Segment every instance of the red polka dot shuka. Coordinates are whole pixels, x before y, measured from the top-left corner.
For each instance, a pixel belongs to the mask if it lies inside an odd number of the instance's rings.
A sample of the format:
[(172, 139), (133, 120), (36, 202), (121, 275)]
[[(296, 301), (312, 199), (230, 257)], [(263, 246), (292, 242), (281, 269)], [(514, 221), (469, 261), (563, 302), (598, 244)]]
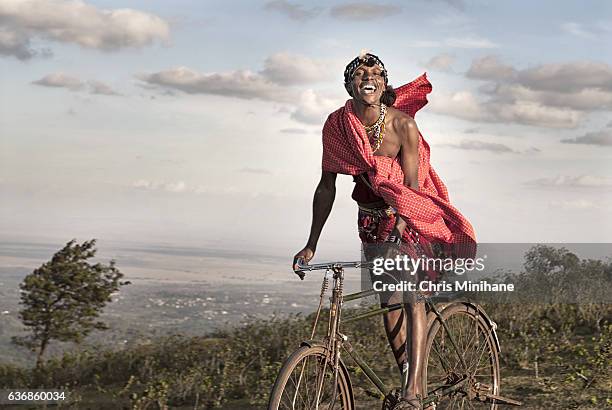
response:
[[(450, 202), (446, 186), (430, 164), (430, 147), (421, 134), (419, 138), (419, 146), (418, 191), (404, 185), (404, 177), (399, 157), (394, 159), (373, 154), (369, 139), (363, 126), (353, 110), (351, 99), (344, 106), (330, 114), (323, 128), (323, 148), (322, 167), (323, 171), (352, 175), (367, 174), (373, 190), (405, 220), (413, 230), (430, 243), (440, 243), (451, 246), (453, 255), (465, 257), (473, 256), (476, 249), (476, 239), (474, 231), (470, 223)], [(413, 81), (395, 90), (397, 97), (393, 107), (413, 117), (417, 111), (427, 104), (427, 95), (432, 91), (432, 86), (424, 74)]]

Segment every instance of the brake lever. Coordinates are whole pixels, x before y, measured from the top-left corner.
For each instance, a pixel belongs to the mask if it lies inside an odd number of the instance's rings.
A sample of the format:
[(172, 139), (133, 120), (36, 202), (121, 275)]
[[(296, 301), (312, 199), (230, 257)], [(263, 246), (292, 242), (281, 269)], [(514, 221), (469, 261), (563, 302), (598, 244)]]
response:
[(294, 264), (294, 273), (298, 275), (302, 281), (305, 277), (305, 273), (303, 270), (297, 269), (296, 271), (295, 267), (297, 266), (299, 268), (303, 268), (307, 266), (307, 264), (303, 264), (304, 260), (303, 258), (298, 258)]

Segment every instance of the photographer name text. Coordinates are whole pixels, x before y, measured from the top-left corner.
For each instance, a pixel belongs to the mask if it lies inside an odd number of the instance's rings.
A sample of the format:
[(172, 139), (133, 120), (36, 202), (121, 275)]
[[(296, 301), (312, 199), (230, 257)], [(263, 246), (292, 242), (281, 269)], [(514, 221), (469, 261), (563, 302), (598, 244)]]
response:
[(466, 281), (441, 282), (424, 280), (417, 283), (409, 281), (401, 281), (394, 283), (386, 283), (382, 281), (373, 281), (373, 289), (378, 292), (443, 292), (510, 292), (514, 291), (514, 284), (510, 283), (492, 283), (483, 280), (478, 282)]

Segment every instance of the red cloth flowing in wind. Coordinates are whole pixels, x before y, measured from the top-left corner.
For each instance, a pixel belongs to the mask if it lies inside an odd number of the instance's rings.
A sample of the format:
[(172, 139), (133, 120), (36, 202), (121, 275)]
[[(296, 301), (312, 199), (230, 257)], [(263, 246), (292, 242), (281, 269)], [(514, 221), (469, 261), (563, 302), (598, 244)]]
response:
[[(373, 154), (369, 139), (361, 122), (353, 111), (352, 103), (349, 99), (345, 105), (329, 115), (323, 129), (323, 152), (322, 165), (323, 171), (353, 175), (367, 173), (374, 192), (383, 198), (387, 204), (396, 209), (400, 216), (410, 224), (416, 231), (430, 242), (444, 243), (462, 248), (461, 254), (474, 254), (476, 239), (474, 231), (468, 220), (450, 203), (447, 188), (430, 164), (430, 147), (420, 134), (419, 139), (419, 148), (418, 191), (404, 185), (404, 176), (399, 158), (393, 159)], [(427, 104), (427, 94), (431, 92), (432, 86), (424, 74), (411, 82), (396, 89), (397, 98), (393, 107), (413, 117), (417, 111)]]

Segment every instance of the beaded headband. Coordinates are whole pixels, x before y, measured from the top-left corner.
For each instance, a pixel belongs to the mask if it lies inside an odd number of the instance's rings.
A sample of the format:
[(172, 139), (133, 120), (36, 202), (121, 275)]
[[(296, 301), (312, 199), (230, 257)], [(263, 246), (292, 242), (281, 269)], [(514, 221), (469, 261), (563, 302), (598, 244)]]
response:
[(387, 82), (387, 72), (382, 62), (379, 57), (370, 53), (366, 53), (357, 57), (350, 62), (346, 67), (344, 73), (344, 81), (345, 85), (350, 84), (354, 77), (356, 71), (360, 66), (364, 64), (368, 66), (379, 65), (382, 69), (382, 75), (385, 81), (385, 85)]

